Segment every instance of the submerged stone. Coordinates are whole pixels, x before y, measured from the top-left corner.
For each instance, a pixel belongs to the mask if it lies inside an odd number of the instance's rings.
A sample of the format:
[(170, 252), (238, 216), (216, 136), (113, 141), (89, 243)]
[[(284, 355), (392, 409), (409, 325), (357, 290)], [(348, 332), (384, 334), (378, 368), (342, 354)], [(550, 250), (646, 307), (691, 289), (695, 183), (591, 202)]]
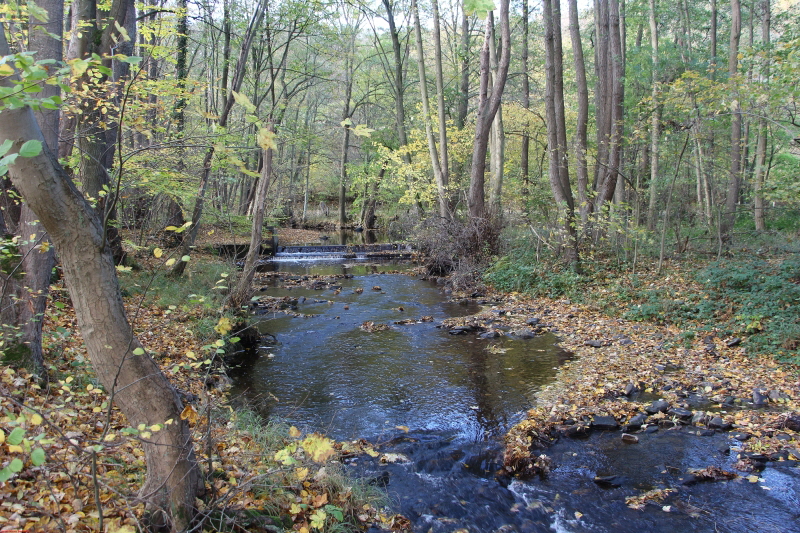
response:
[(598, 415), (592, 419), (591, 426), (593, 429), (606, 430), (616, 430), (619, 428), (619, 424), (613, 416)]

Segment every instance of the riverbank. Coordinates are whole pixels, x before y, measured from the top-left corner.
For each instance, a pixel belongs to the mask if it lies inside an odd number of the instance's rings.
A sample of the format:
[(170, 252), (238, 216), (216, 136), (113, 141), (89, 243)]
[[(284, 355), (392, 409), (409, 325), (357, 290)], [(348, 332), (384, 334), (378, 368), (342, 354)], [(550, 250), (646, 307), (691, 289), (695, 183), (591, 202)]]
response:
[[(505, 436), (505, 474), (525, 477), (548, 472), (547, 446), (558, 438), (583, 438), (593, 431), (618, 431), (620, 443), (637, 443), (639, 433), (658, 431), (688, 431), (702, 436), (725, 432), (739, 457), (734, 474), (748, 477), (775, 460), (791, 467), (800, 459), (800, 368), (796, 365), (779, 363), (772, 355), (749, 356), (747, 339), (717, 332), (698, 322), (688, 327), (624, 319), (616, 308), (613, 316), (597, 301), (608, 302), (609, 296), (599, 284), (591, 289), (599, 293), (577, 304), (568, 299), (534, 298), (518, 293), (487, 293), (478, 299), (494, 304), (475, 316), (447, 321), (446, 327), (484, 334), (537, 334), (548, 330), (559, 336), (561, 346), (575, 355), (560, 367), (554, 381), (537, 393), (535, 407)], [(640, 272), (639, 280), (644, 286), (671, 282), (689, 292), (697, 290), (682, 272), (666, 272), (650, 279)]]
[[(234, 317), (219, 312), (228, 277), (235, 274), (235, 267), (201, 251), (194, 253), (181, 280), (167, 278), (167, 253), (158, 258), (153, 248), (135, 251), (136, 268), (121, 268), (119, 275), (129, 319), (142, 344), (177, 389), (185, 407), (181, 416), (191, 425), (196, 455), (205, 475), (205, 494), (197, 500), (197, 530), (273, 532), (287, 530), (362, 530), (374, 523), (392, 523), (394, 516), (382, 514), (384, 495), (378, 488), (346, 476), (339, 460), (341, 453), (360, 453), (360, 445), (340, 442), (275, 421), (264, 421), (245, 408), (232, 406), (223, 356), (231, 356), (239, 348)], [(141, 444), (159, 427), (130, 427), (94, 376), (66, 290), (60, 282), (54, 286), (44, 325), (44, 346), (49, 382), (44, 382), (24, 369), (4, 364), (0, 366), (0, 465), (7, 475), (0, 483), (0, 530), (58, 530), (64, 532), (102, 531), (116, 533), (132, 533), (140, 529), (144, 508), (136, 492), (145, 476), (145, 459)]]

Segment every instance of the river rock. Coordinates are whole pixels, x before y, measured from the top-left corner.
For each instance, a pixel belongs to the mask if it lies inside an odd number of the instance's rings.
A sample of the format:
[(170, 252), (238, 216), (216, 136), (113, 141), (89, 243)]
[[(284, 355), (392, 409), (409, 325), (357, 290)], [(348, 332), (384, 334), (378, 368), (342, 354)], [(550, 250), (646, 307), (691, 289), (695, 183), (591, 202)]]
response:
[(736, 337), (732, 339), (731, 339), (726, 342), (727, 347), (734, 347), (740, 345), (743, 339)]
[(757, 389), (759, 388), (753, 390), (752, 395), (752, 401), (755, 406), (761, 406), (765, 405), (769, 403), (769, 399), (766, 395), (766, 391), (763, 389)]
[(702, 425), (706, 425), (709, 419), (708, 415), (702, 411), (697, 411), (692, 415), (691, 424), (695, 426)]
[(500, 333), (496, 331), (489, 331), (479, 334), (479, 338), (486, 339), (492, 339), (500, 337)]
[(573, 425), (567, 427), (562, 430), (563, 435), (568, 438), (586, 438), (591, 434), (591, 429), (589, 426), (581, 425)]
[(646, 422), (647, 416), (645, 413), (636, 413), (627, 423), (623, 430), (628, 432), (637, 430), (641, 428), (644, 424)]
[(526, 325), (531, 326), (535, 326), (539, 324), (541, 320), (540, 318), (534, 317), (533, 318), (529, 318), (526, 322)]
[(603, 346), (603, 342), (596, 340), (586, 340), (585, 342), (584, 340), (584, 345), (593, 347), (598, 348)]
[(616, 488), (622, 486), (623, 482), (623, 477), (615, 475), (611, 475), (609, 476), (597, 476), (594, 478), (594, 482), (601, 487), (606, 488)]
[(664, 400), (657, 400), (652, 403), (644, 409), (647, 413), (652, 415), (661, 412), (665, 412), (669, 409), (670, 405), (668, 401)]
[(626, 386), (623, 394), (629, 397), (639, 391), (638, 387), (634, 384), (629, 382)]
[(456, 327), (449, 330), (448, 333), (452, 335), (461, 335), (465, 334), (473, 329), (469, 326), (458, 326), (460, 327)]
[(670, 415), (676, 417), (683, 422), (688, 422), (692, 418), (693, 412), (687, 409), (682, 408), (678, 407), (673, 407), (666, 412)]
[(595, 415), (591, 422), (591, 426), (593, 429), (606, 430), (616, 430), (619, 428), (619, 424), (613, 416)]
[(728, 455), (730, 452), (730, 447), (727, 442), (722, 442), (717, 445), (717, 451), (723, 454)]
[(536, 337), (535, 331), (528, 329), (521, 329), (512, 331), (512, 335), (517, 338), (522, 339), (531, 339)]
[(638, 443), (639, 441), (638, 437), (634, 435), (627, 433), (623, 433), (621, 437), (621, 440), (626, 443), (631, 444)]
[(800, 416), (790, 415), (785, 420), (783, 424), (785, 428), (796, 432), (800, 432)]
[(746, 432), (738, 432), (734, 434), (733, 433), (733, 438), (741, 442), (744, 442), (748, 440), (752, 437), (752, 435)]
[(710, 419), (707, 425), (711, 429), (718, 429), (723, 431), (727, 431), (731, 429), (732, 424), (726, 422), (720, 417), (717, 416)]
[(788, 396), (782, 392), (778, 390), (770, 390), (768, 394), (768, 398), (769, 398), (771, 402), (778, 402), (785, 399), (788, 399)]

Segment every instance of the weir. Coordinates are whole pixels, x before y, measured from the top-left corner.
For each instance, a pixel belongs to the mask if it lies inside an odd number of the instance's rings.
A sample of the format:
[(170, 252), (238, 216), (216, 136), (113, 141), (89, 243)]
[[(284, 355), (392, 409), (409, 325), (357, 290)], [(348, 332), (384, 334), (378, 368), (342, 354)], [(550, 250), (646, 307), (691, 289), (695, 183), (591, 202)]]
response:
[(410, 244), (400, 243), (384, 243), (382, 244), (335, 245), (316, 245), (278, 246), (271, 260), (278, 261), (289, 261), (323, 259), (410, 259), (414, 256), (413, 248)]

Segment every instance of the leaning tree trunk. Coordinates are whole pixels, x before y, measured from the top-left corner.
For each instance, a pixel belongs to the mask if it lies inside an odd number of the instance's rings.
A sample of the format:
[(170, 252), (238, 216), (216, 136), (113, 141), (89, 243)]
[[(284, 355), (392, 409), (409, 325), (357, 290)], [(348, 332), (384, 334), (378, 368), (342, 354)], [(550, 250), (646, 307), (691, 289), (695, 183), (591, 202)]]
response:
[(256, 262), (260, 255), (266, 199), (271, 180), (273, 155), (273, 148), (263, 150), (264, 161), (261, 175), (257, 186), (250, 244), (243, 268), (243, 272), (235, 288), (228, 299), (227, 306), (232, 309), (239, 309), (246, 303), (252, 291), (252, 283), (256, 269)]
[(468, 196), (468, 210), (470, 219), (478, 220), (486, 217), (484, 185), (485, 181), (486, 155), (488, 147), (489, 135), (494, 117), (500, 107), (502, 96), (507, 78), (510, 58), (509, 0), (501, 0), (500, 7), (501, 54), (498, 65), (497, 74), (490, 90), (489, 40), (491, 36), (491, 18), (487, 15), (487, 23), (483, 46), (481, 50), (479, 100), (476, 119), (476, 129), (473, 144), (472, 163)]
[[(190, 431), (186, 422), (179, 418), (183, 407), (177, 393), (152, 358), (144, 352), (126, 317), (110, 249), (104, 239), (104, 233), (99, 215), (82, 197), (47, 146), (30, 107), (0, 112), (0, 138), (12, 140), (15, 152), (28, 140), (38, 140), (44, 145), (41, 153), (34, 157), (19, 157), (9, 168), (10, 177), (49, 234), (58, 252), (64, 271), (65, 282), (70, 294), (84, 341), (98, 379), (132, 426), (162, 424), (163, 428), (142, 441), (147, 465), (147, 475), (139, 496), (146, 501), (154, 527), (168, 527), (173, 531), (185, 530), (193, 519), (195, 498), (202, 488), (200, 469), (195, 459)], [(0, 30), (0, 54), (9, 54), (4, 34)], [(7, 86), (13, 83), (7, 77), (2, 83)]]

